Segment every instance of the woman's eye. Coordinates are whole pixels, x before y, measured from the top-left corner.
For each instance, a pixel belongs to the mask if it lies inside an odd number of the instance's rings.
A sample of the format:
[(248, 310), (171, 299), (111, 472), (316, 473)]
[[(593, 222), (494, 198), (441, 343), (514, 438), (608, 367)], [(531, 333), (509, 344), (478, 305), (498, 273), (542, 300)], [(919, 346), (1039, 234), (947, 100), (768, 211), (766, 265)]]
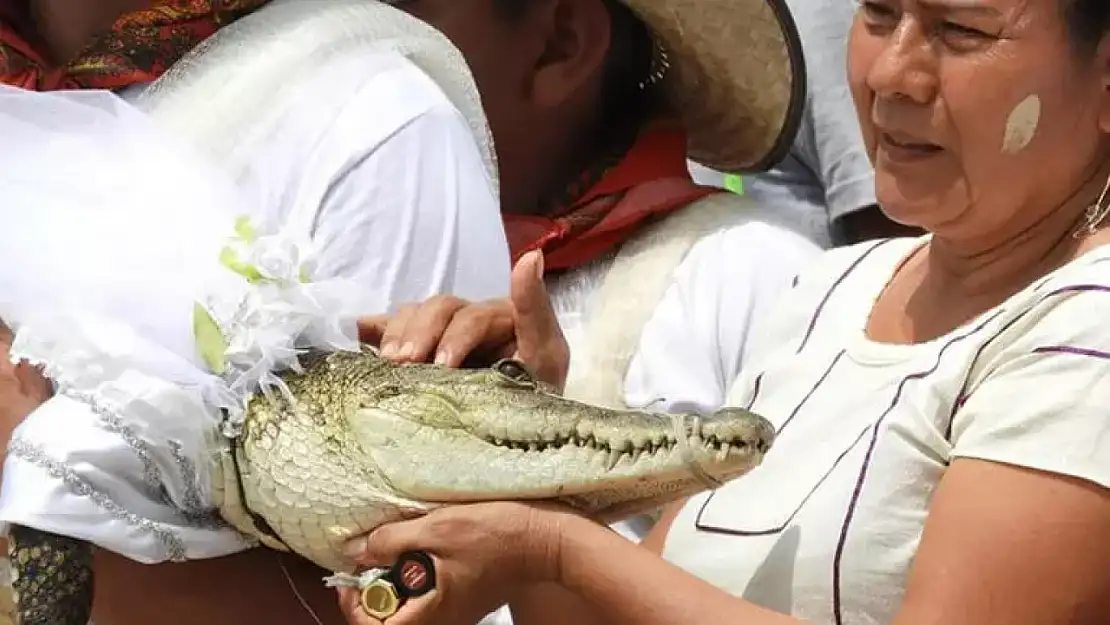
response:
[(981, 50), (992, 42), (998, 39), (998, 37), (978, 29), (948, 21), (942, 21), (936, 25), (935, 36), (946, 47), (956, 53), (976, 52)]
[(895, 11), (890, 7), (880, 2), (872, 0), (861, 0), (860, 5), (862, 11), (867, 18), (874, 21), (884, 21), (892, 19), (896, 17)]
[(948, 21), (941, 22), (941, 29), (946, 33), (963, 37), (978, 38), (983, 39), (992, 38), (992, 36), (980, 30), (952, 22)]

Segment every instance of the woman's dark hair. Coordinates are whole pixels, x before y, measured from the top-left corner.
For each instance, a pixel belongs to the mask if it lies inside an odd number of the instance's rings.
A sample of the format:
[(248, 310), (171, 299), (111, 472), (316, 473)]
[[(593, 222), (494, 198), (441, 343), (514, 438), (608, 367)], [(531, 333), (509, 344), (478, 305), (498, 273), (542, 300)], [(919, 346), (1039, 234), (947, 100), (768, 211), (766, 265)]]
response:
[(1072, 42), (1081, 53), (1092, 53), (1097, 47), (1102, 39), (1110, 30), (1110, 0), (1063, 0), (1065, 19)]

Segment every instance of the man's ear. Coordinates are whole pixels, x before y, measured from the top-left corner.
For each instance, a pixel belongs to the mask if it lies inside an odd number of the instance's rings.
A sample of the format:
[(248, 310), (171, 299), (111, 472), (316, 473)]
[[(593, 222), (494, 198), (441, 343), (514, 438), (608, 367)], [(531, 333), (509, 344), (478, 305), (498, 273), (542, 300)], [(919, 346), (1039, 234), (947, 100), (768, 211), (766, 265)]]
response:
[(561, 105), (593, 80), (603, 69), (610, 45), (611, 33), (609, 11), (601, 0), (552, 0), (542, 4), (536, 17), (544, 26), (539, 30), (545, 38), (542, 53), (537, 60), (533, 75), (531, 96), (534, 103), (540, 108), (553, 108)]

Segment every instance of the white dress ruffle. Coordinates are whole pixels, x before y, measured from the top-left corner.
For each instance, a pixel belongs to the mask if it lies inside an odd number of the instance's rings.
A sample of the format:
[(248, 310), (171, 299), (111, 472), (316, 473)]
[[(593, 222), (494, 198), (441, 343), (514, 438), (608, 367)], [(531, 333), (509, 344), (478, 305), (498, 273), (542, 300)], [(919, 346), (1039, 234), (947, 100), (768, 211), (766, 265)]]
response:
[(0, 520), (84, 539), (144, 563), (226, 555), (251, 545), (215, 515), (209, 469), (214, 455), (235, 432), (245, 398), (256, 391), (282, 388), (273, 371), (296, 366), (296, 349), (312, 346), (334, 349), (355, 348), (353, 312), (359, 310), (358, 290), (342, 280), (311, 281), (313, 250), (307, 232), (254, 232), (251, 225), (266, 218), (230, 179), (115, 95), (101, 91), (34, 93), (0, 86), (0, 316), (17, 332), (11, 355), (43, 365), (57, 385), (57, 395), (16, 428), (4, 467), (0, 498)]

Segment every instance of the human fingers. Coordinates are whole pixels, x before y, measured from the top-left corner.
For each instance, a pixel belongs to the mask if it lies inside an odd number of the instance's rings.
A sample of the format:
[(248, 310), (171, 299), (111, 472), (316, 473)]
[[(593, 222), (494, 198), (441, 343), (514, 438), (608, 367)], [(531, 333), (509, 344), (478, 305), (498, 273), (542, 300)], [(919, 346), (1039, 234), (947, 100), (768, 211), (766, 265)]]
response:
[(438, 606), (442, 601), (443, 593), (437, 588), (423, 595), (406, 601), (400, 608), (397, 613), (387, 619), (388, 625), (421, 625), (427, 623), (440, 623), (434, 618)]
[(14, 375), (23, 394), (33, 401), (44, 402), (53, 395), (53, 388), (49, 380), (43, 376), (41, 370), (26, 361), (22, 361), (14, 366)]
[(419, 304), (406, 324), (401, 341), (400, 353), (409, 360), (419, 362), (428, 362), (441, 344), (441, 340), (456, 314), (470, 303), (452, 295), (438, 295)]
[(380, 348), (384, 333), (392, 317), (391, 315), (374, 315), (357, 319), (357, 325), (359, 341)]
[(341, 612), (349, 625), (382, 625), (383, 622), (371, 616), (362, 608), (360, 598), (360, 590), (355, 588), (344, 587), (338, 589), (338, 600)]
[(503, 357), (511, 354), (515, 345), (512, 303), (507, 299), (499, 299), (470, 305), (458, 311), (454, 316), (441, 337), (435, 360), (439, 364), (451, 367), (457, 367), (477, 351), (497, 357)]
[(389, 319), (383, 332), (380, 345), (381, 355), (394, 360), (404, 360), (404, 356), (400, 353), (402, 346), (401, 342), (407, 324), (416, 311), (416, 304), (405, 304), (400, 306), (394, 315)]
[(511, 289), (518, 357), (533, 368), (533, 373), (540, 379), (561, 388), (565, 381), (569, 364), (569, 350), (543, 280), (544, 266), (542, 252), (531, 252), (521, 258), (513, 269)]
[[(423, 595), (406, 601), (401, 607), (396, 614), (387, 619), (389, 625), (414, 625), (431, 621), (431, 617), (442, 596), (437, 589)], [(338, 599), (341, 611), (349, 625), (383, 625), (383, 621), (377, 619), (371, 616), (362, 608), (361, 599), (361, 590), (354, 588), (345, 587), (338, 589)]]
[(347, 555), (364, 566), (381, 567), (391, 566), (401, 554), (407, 551), (427, 551), (431, 546), (426, 544), (428, 536), (426, 528), (429, 519), (425, 516), (416, 519), (394, 522), (379, 526), (366, 535), (353, 538), (343, 547)]

